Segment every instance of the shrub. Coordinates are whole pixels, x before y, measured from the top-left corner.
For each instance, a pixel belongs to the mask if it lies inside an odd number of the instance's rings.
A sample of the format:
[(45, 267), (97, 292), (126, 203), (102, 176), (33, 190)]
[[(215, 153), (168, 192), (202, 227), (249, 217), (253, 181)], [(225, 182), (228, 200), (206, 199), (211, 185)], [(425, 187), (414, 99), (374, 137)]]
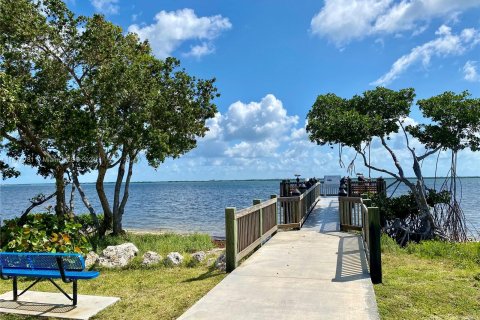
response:
[(64, 225), (60, 225), (57, 218), (54, 214), (45, 213), (29, 214), (25, 223), (23, 226), (17, 226), (18, 218), (5, 221), (5, 225), (1, 227), (2, 251), (25, 252), (72, 252), (85, 254), (92, 250), (92, 246), (83, 228), (82, 224), (72, 219), (65, 220)]

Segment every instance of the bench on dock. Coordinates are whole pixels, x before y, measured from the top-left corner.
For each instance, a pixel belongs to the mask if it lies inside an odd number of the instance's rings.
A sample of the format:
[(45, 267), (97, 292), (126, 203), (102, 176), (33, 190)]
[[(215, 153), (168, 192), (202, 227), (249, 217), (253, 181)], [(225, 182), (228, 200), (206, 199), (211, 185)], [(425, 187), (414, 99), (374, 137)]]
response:
[[(0, 277), (4, 280), (13, 279), (13, 300), (17, 301), (18, 297), (25, 293), (41, 280), (48, 280), (58, 289), (76, 306), (77, 304), (77, 280), (92, 279), (98, 277), (99, 272), (95, 271), (85, 271), (85, 263), (82, 255), (70, 253), (26, 253), (0, 252)], [(23, 277), (36, 279), (27, 288), (18, 294), (17, 277)], [(60, 279), (65, 283), (73, 283), (73, 295), (71, 296), (64, 291), (53, 279)]]

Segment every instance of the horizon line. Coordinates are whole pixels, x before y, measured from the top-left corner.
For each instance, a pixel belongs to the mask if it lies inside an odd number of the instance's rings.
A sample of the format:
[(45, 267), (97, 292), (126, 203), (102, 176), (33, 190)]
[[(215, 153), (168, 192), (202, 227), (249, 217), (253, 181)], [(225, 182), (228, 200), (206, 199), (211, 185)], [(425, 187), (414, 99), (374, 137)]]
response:
[[(131, 185), (132, 183), (138, 184), (145, 183), (143, 184), (154, 183), (167, 182), (171, 183), (186, 182), (217, 182), (240, 181), (268, 181), (295, 180), (295, 178), (248, 178), (246, 179), (220, 179), (198, 180), (167, 180), (145, 181), (131, 181)], [(6, 183), (0, 182), (0, 186), (5, 185), (47, 185), (56, 184), (53, 180), (52, 182), (43, 182), (21, 183)], [(444, 179), (448, 177), (440, 177), (428, 176), (423, 179)], [(480, 178), (480, 176), (459, 176), (456, 178)], [(384, 179), (396, 179), (392, 177), (386, 177), (380, 176), (378, 177), (371, 177), (371, 179), (383, 178)], [(93, 181), (91, 182), (83, 182), (80, 184), (94, 184), (97, 182)], [(112, 184), (117, 183), (114, 181), (107, 181), (106, 184)], [(405, 177), (408, 179), (416, 179), (416, 177)], [(357, 177), (351, 177), (355, 179)], [(321, 180), (322, 178), (316, 178)]]

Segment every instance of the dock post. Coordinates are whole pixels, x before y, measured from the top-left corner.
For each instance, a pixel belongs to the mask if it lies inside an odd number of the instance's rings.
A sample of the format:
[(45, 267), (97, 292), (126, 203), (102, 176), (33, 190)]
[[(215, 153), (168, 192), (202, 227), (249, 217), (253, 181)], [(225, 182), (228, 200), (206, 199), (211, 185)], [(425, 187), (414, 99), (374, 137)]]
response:
[(300, 200), (300, 196), (298, 196), (298, 205), (296, 206), (297, 208), (297, 218), (298, 228), (300, 231), (301, 227), (301, 221), (303, 213), (302, 212), (303, 208), (302, 207), (302, 201)]
[[(263, 234), (263, 209), (260, 209), (259, 212), (259, 237), (261, 240), (261, 238)], [(261, 200), (259, 199), (254, 199), (253, 201), (253, 205), (256, 205), (261, 203)], [(260, 242), (260, 246), (262, 246), (262, 239)]]
[(372, 283), (375, 284), (382, 283), (382, 275), (381, 252), (381, 235), (380, 216), (379, 207), (368, 207), (369, 226), (369, 230), (370, 246), (369, 250), (370, 254), (370, 270)]
[(229, 272), (233, 271), (238, 265), (237, 260), (237, 246), (238, 240), (237, 221), (235, 217), (236, 211), (236, 207), (226, 207), (225, 210), (225, 219), (226, 241), (226, 271)]
[[(275, 204), (275, 225), (278, 225), (278, 200)], [(271, 195), (270, 198), (271, 199), (277, 198), (277, 195), (275, 194), (273, 195)]]

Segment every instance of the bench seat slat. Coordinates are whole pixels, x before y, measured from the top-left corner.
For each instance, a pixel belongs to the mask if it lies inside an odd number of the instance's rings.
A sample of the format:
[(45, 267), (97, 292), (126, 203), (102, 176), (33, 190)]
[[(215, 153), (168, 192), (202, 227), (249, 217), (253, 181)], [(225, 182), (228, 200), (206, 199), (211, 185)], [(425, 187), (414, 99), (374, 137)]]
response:
[(48, 253), (26, 252), (19, 253), (15, 252), (0, 252), (0, 262), (4, 268), (33, 269), (41, 269), (39, 270), (47, 269), (58, 270), (57, 258), (59, 257), (62, 259), (65, 270), (74, 271), (80, 271), (84, 269), (85, 265), (83, 257), (79, 254), (73, 253)]
[[(30, 277), (35, 278), (53, 278), (60, 279), (61, 275), (59, 271), (55, 270), (27, 269), (3, 268), (3, 275), (8, 276)], [(99, 271), (65, 271), (66, 278), (73, 279), (91, 279), (95, 278), (99, 276)]]

